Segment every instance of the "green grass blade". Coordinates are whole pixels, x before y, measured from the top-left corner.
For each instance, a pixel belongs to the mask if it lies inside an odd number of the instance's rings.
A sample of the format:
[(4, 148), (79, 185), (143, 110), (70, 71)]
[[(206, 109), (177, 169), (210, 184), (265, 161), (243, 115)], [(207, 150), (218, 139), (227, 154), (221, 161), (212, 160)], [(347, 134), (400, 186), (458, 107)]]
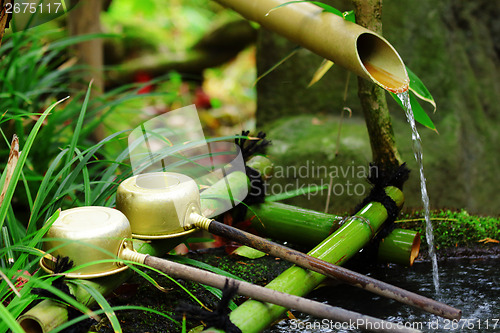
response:
[(206, 306), (193, 294), (175, 279), (171, 277), (163, 272), (155, 268), (139, 263), (127, 261), (123, 261), (128, 264), (130, 268), (137, 272), (139, 274), (143, 276), (143, 274), (139, 273), (141, 271), (137, 268), (133, 266), (136, 265), (144, 267), (157, 273), (169, 279), (179, 287), (190, 296), (190, 297), (204, 308), (206, 308)]
[[(81, 109), (74, 131), (69, 148), (69, 152), (66, 157), (66, 161), (65, 164), (68, 164), (70, 160), (73, 156), (80, 136), (80, 132), (82, 127), (86, 112), (89, 100), (93, 81), (91, 81), (88, 86), (87, 92), (83, 103)], [(67, 177), (67, 173), (69, 173), (69, 168), (67, 172), (63, 176), (63, 178)]]
[(220, 275), (235, 279), (242, 281), (246, 281), (245, 280), (235, 275), (225, 271), (217, 267), (212, 266), (208, 264), (192, 259), (179, 256), (171, 256), (171, 255), (167, 257), (167, 259), (178, 263), (190, 265), (199, 268), (207, 270)]
[(22, 150), (22, 152), (19, 157), (19, 159), (6, 192), (3, 203), (0, 207), (0, 227), (2, 227), (4, 223), (7, 212), (9, 206), (19, 179), (20, 175), (26, 161), (30, 150), (33, 145), (36, 136), (45, 119), (52, 110), (59, 104), (68, 98), (64, 98), (54, 103), (48, 108), (45, 111), (40, 117), (31, 131)]
[[(0, 303), (0, 318), (2, 318), (2, 326), (0, 326), (0, 331), (4, 331), (7, 327), (8, 328), (14, 333), (25, 333), (25, 331), (24, 330), (12, 315), (2, 303)], [(5, 325), (6, 327), (3, 326)]]
[(115, 313), (111, 306), (100, 292), (99, 292), (94, 288), (78, 280), (73, 280), (69, 283), (75, 284), (81, 287), (89, 293), (96, 301), (103, 310), (110, 322), (113, 328), (114, 332), (118, 333), (122, 332), (121, 326)]
[[(60, 210), (57, 210), (47, 221), (41, 229), (34, 234), (29, 240), (28, 247), (31, 248), (37, 248), (38, 245), (47, 231), (59, 216)], [(23, 269), (26, 261), (28, 258), (29, 253), (23, 253), (14, 264), (13, 269)]]
[(262, 79), (268, 75), (272, 72), (282, 64), (289, 59), (298, 52), (301, 48), (300, 46), (297, 46), (287, 55), (279, 61), (269, 69), (263, 73), (263, 74), (256, 78), (256, 79), (253, 84), (254, 87), (261, 79)]
[(49, 183), (52, 179), (52, 176), (65, 154), (70, 150), (67, 148), (60, 152), (56, 157), (47, 170), (38, 190), (31, 212), (30, 217), (28, 224), (27, 231), (28, 234), (36, 230), (36, 223), (39, 218), (38, 212), (42, 209), (42, 206), (52, 187)]

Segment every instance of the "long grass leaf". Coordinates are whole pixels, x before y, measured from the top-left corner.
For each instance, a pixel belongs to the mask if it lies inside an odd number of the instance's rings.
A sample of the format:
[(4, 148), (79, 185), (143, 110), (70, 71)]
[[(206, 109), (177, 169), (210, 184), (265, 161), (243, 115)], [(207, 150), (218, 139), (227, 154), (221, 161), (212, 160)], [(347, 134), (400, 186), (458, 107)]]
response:
[(41, 127), (43, 122), (50, 112), (59, 104), (68, 98), (64, 98), (54, 103), (48, 108), (45, 111), (40, 117), (31, 131), (27, 139), (12, 176), (12, 180), (7, 189), (4, 199), (4, 201), (0, 207), (0, 227), (2, 227), (4, 223), (8, 208), (10, 206), (10, 202), (13, 196), (19, 178), (23, 167), (26, 162), (29, 152), (34, 142), (36, 136)]
[(253, 85), (255, 86), (260, 80), (268, 75), (272, 72), (282, 64), (289, 59), (298, 52), (301, 48), (302, 47), (298, 46), (294, 48), (290, 53), (280, 60), (270, 68), (261, 75), (255, 80)]
[(70, 282), (81, 287), (89, 293), (96, 301), (99, 305), (104, 311), (110, 322), (113, 328), (114, 332), (121, 333), (122, 329), (119, 322), (117, 317), (111, 306), (101, 293), (91, 286), (86, 284), (81, 281), (77, 280), (73, 280)]
[(179, 256), (168, 256), (168, 259), (182, 264), (186, 264), (199, 268), (207, 270), (220, 275), (239, 280), (244, 281), (246, 281), (245, 280), (235, 275), (225, 271), (217, 267), (212, 266), (208, 264), (192, 259)]
[(103, 38), (120, 38), (121, 36), (120, 34), (106, 33), (93, 33), (95, 34), (90, 34), (74, 36), (57, 41), (52, 43), (48, 46), (48, 50), (59, 49), (64, 49), (72, 45), (91, 40)]
[(148, 269), (153, 271), (167, 278), (179, 287), (185, 292), (195, 301), (201, 306), (206, 309), (208, 309), (200, 300), (181, 284), (175, 279), (171, 277), (163, 272), (155, 268), (139, 263), (124, 260), (123, 262), (129, 265), (130, 268), (137, 272), (139, 271), (139, 269), (133, 266), (141, 266)]
[[(93, 81), (91, 81), (88, 86), (87, 92), (83, 103), (81, 109), (73, 134), (70, 144), (69, 148), (69, 152), (66, 157), (66, 164), (68, 164), (70, 160), (73, 156), (80, 136), (80, 132), (82, 127), (86, 112), (89, 100)], [(65, 178), (69, 172), (69, 168), (67, 173), (63, 174), (63, 178)]]
[[(36, 248), (38, 244), (39, 244), (43, 237), (50, 227), (55, 221), (59, 216), (60, 210), (57, 210), (37, 232), (29, 239), (28, 246), (30, 248)], [(25, 268), (24, 266), (29, 254), (24, 252), (16, 261), (13, 267), (16, 270)]]
[(0, 316), (9, 329), (14, 333), (25, 333), (25, 331), (24, 330), (12, 315), (5, 307), (1, 302), (0, 304)]
[(67, 154), (70, 149), (66, 148), (58, 154), (47, 170), (43, 179), (40, 185), (31, 211), (30, 218), (28, 223), (27, 232), (28, 234), (36, 230), (36, 221), (38, 221), (39, 216), (38, 214), (42, 207), (44, 203), (52, 188), (50, 185), (52, 178), (54, 172), (60, 163), (65, 154)]

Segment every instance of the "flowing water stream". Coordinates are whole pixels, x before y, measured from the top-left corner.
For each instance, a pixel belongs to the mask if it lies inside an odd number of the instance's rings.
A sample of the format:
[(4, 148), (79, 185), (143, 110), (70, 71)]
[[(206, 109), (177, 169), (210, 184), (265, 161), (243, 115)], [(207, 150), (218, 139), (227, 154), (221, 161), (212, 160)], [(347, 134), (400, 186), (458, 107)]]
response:
[(433, 227), (430, 218), (430, 211), (429, 198), (427, 192), (425, 174), (424, 176), (423, 159), (422, 144), (420, 136), (417, 130), (413, 112), (412, 110), (408, 91), (397, 94), (403, 105), (406, 114), (407, 120), (411, 127), (412, 131), (412, 149), (419, 168), (421, 190), (421, 194), (424, 210), (426, 226), (426, 236), (429, 252), (429, 257), (431, 258), (432, 266), (434, 287), (437, 294), (439, 294), (439, 284), (438, 265), (434, 245)]

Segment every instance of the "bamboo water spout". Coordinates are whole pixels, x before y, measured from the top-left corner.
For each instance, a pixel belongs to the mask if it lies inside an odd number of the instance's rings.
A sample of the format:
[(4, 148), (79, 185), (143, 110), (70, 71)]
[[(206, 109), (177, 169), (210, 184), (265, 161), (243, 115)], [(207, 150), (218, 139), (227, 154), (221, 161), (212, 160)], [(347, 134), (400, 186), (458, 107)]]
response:
[(385, 89), (395, 93), (405, 92), (409, 85), (409, 80), (404, 63), (392, 45), (382, 37), (371, 31), (331, 13), (325, 12), (319, 7), (313, 4), (304, 2), (291, 4), (276, 9), (279, 5), (285, 4), (286, 0), (216, 0), (217, 2), (234, 10), (249, 20), (257, 22), (267, 29), (275, 32), (325, 58), (353, 72), (358, 76), (374, 82)]

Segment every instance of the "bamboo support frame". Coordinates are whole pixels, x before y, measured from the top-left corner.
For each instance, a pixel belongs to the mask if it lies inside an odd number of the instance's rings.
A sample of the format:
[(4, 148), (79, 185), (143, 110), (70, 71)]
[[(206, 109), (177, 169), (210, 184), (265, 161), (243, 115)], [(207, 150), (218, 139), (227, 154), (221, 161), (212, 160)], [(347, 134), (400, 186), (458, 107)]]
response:
[[(338, 265), (342, 264), (355, 254), (372, 238), (388, 217), (386, 209), (380, 203), (372, 202), (367, 205), (356, 214), (356, 218), (352, 219), (307, 254)], [(249, 300), (241, 305), (230, 314), (231, 321), (245, 333), (255, 333), (260, 332), (280, 317), (286, 309), (278, 306), (253, 300)], [(301, 268), (297, 266), (293, 266), (284, 272), (266, 286), (266, 288), (301, 296), (309, 293), (325, 279), (324, 275)], [(402, 206), (404, 199), (403, 194), (398, 188), (390, 187), (385, 191), (396, 203), (398, 207)], [(210, 330), (204, 332), (215, 332)]]

